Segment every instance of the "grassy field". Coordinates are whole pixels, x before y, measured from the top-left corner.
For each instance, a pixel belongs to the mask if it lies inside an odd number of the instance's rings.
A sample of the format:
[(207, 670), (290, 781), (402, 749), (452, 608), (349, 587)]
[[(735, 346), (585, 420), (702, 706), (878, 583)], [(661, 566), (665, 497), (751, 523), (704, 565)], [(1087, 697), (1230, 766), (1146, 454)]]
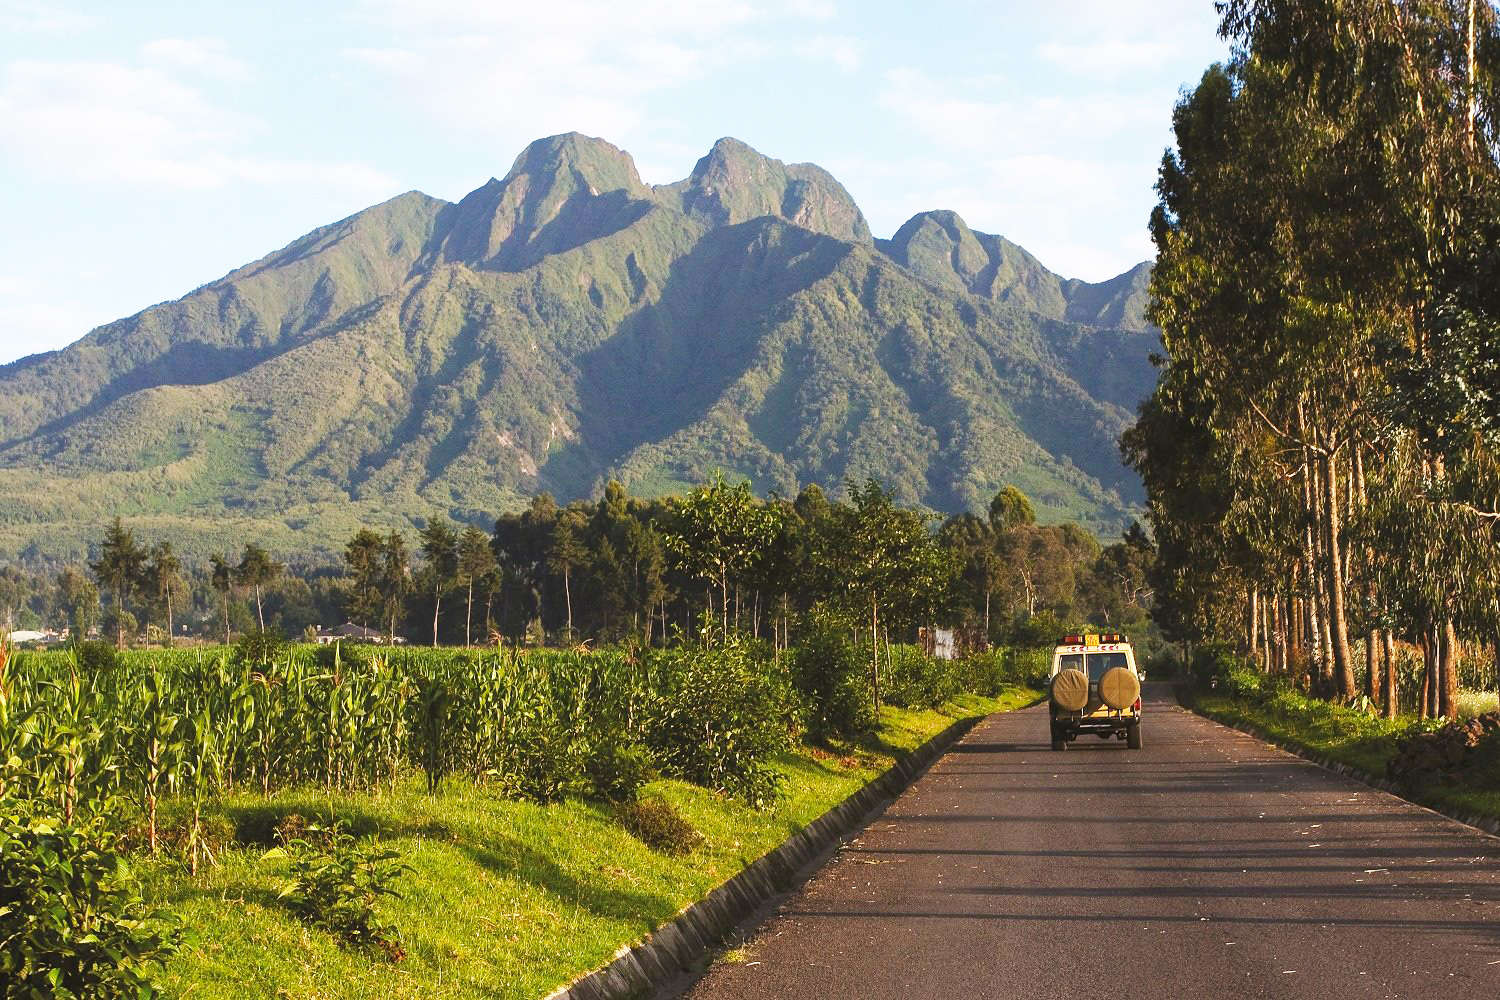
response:
[[(418, 774), (402, 780), (392, 792), (343, 796), (291, 791), (270, 798), (234, 797), (222, 804), (221, 832), (233, 840), (196, 879), (175, 865), (142, 872), (152, 896), (181, 915), (193, 936), (162, 973), (160, 984), (176, 996), (210, 998), (540, 997), (575, 976), (600, 965), (816, 818), (955, 720), (1017, 707), (1036, 698), (1036, 691), (1015, 687), (994, 700), (966, 694), (937, 712), (883, 708), (877, 738), (863, 745), (824, 749), (803, 747), (776, 760), (786, 778), (784, 795), (770, 808), (757, 812), (729, 798), (680, 781), (654, 781), (643, 792), (667, 800), (702, 835), (698, 847), (682, 858), (654, 852), (624, 829), (607, 804), (572, 799), (548, 805), (501, 799), (457, 780), (430, 796)], [(332, 815), (357, 836), (394, 848), (413, 869), (399, 885), (403, 897), (381, 903), (381, 915), (399, 928), (408, 957), (398, 965), (341, 949), (331, 936), (298, 923), (278, 896), (289, 880), (288, 861), (275, 849), (274, 828), (292, 814), (311, 821)]]
[[(1249, 725), (1275, 741), (1354, 768), (1372, 777), (1385, 778), (1387, 762), (1397, 754), (1396, 741), (1417, 731), (1436, 728), (1436, 723), (1408, 716), (1388, 721), (1357, 708), (1332, 704), (1288, 691), (1279, 691), (1263, 699), (1235, 698), (1224, 695), (1199, 696), (1194, 703), (1195, 711), (1224, 723)], [(1500, 819), (1500, 755), (1484, 753), (1482, 747), (1477, 760), (1454, 784), (1406, 788), (1407, 798), (1454, 814)], [(1461, 713), (1465, 717), (1494, 709), (1494, 694), (1466, 692), (1460, 697)]]

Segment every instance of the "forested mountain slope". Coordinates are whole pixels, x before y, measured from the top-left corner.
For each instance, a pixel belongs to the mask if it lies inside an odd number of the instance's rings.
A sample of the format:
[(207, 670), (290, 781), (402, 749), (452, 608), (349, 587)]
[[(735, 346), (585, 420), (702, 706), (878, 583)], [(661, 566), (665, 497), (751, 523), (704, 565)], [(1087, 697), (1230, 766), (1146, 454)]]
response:
[(403, 528), (436, 512), (482, 523), (543, 489), (563, 500), (594, 494), (610, 476), (645, 494), (680, 489), (719, 468), (788, 494), (811, 480), (833, 487), (873, 475), (902, 497), (947, 512), (981, 507), (1006, 482), (1023, 487), (1044, 515), (1078, 517), (1105, 532), (1120, 530), (1141, 498), (1138, 482), (1120, 463), (1115, 440), (1155, 381), (1147, 356), (1156, 339), (1141, 319), (1145, 265), (1098, 286), (1058, 278), (1013, 243), (971, 230), (950, 211), (919, 214), (888, 241), (876, 241), (850, 195), (823, 169), (773, 160), (732, 139), (721, 140), (682, 182), (653, 188), (642, 183), (628, 154), (603, 141), (572, 134), (533, 142), (509, 172), (452, 204), (411, 192), (315, 232), (182, 298), (97, 329), (66, 349), (0, 366), (0, 556), (79, 556), (104, 519), (118, 512), (147, 534), (169, 534), (190, 555), (257, 537), (282, 553), (332, 556), (360, 523)]

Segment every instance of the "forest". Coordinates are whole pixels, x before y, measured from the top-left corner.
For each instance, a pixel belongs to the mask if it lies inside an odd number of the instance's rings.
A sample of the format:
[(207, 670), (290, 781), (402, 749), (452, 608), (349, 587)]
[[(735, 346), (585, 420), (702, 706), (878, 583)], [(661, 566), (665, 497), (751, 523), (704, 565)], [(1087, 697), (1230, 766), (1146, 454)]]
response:
[[(1151, 281), (1150, 319), (1162, 330), (1161, 379), (1123, 445), (1145, 482), (1158, 559), (1152, 571), (1156, 620), (1171, 637), (1190, 643), (1229, 642), (1267, 671), (1344, 703), (1364, 698), (1384, 715), (1456, 716), (1460, 666), (1500, 644), (1500, 464), (1500, 364), (1500, 164), (1496, 112), (1500, 110), (1500, 30), (1493, 5), (1472, 0), (1302, 2), (1233, 0), (1219, 4), (1222, 35), (1233, 45), (1232, 59), (1210, 68), (1174, 109), (1175, 146), (1164, 155), (1151, 227), (1159, 256)], [(1406, 649), (1420, 657), (1418, 680), (1402, 699), (1399, 664)]]
[(0, 578), (0, 613), (16, 624), (68, 626), (74, 636), (100, 633), (118, 646), (179, 642), (185, 631), (200, 640), (223, 641), (261, 630), (296, 640), (322, 626), (351, 622), (383, 635), (431, 645), (530, 645), (626, 642), (662, 645), (674, 634), (697, 636), (704, 627), (764, 639), (783, 650), (808, 616), (833, 615), (878, 632), (884, 641), (911, 641), (921, 626), (969, 626), (996, 642), (1009, 642), (1019, 629), (1023, 641), (1046, 645), (1067, 622), (1088, 621), (1119, 629), (1143, 626), (1150, 600), (1146, 579), (1154, 548), (1138, 526), (1106, 546), (1077, 524), (1038, 525), (1029, 499), (1013, 486), (998, 492), (984, 515), (960, 514), (943, 521), (899, 503), (874, 480), (849, 488), (847, 500), (833, 500), (812, 484), (792, 499), (755, 497), (747, 482), (732, 484), (720, 477), (682, 496), (643, 500), (611, 482), (597, 501), (559, 506), (544, 493), (522, 511), (498, 517), (491, 532), (433, 517), (415, 537), (363, 528), (345, 542), (341, 566), (284, 566), (253, 540), (236, 553), (214, 554), (206, 566), (185, 566), (168, 539), (141, 539), (118, 519), (104, 529), (89, 564), (37, 575), (10, 570)]

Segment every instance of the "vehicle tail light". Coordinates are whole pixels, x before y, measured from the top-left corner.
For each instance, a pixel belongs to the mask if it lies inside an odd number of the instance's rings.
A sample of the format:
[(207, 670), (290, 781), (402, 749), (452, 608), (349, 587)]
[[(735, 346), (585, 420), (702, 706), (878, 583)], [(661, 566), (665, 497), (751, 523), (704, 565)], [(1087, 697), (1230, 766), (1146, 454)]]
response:
[(1142, 705), (1142, 700), (1138, 697), (1133, 704), (1133, 710), (1137, 712), (1141, 711)]

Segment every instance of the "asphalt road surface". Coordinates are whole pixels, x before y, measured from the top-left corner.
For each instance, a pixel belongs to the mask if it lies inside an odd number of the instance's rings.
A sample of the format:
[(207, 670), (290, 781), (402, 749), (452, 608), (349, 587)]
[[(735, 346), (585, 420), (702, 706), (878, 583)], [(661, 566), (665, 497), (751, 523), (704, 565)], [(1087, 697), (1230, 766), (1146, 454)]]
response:
[(1045, 708), (1000, 715), (983, 722), (762, 925), (744, 948), (714, 966), (687, 994), (698, 1000), (772, 998), (1119, 998), (1123, 1000), (1270, 997), (1330, 999), (1387, 997), (1500, 998), (1500, 841), (1175, 708), (1165, 686), (1148, 685), (1143, 750), (1131, 752), (1120, 742), (1083, 736), (1062, 753), (1050, 751)]

